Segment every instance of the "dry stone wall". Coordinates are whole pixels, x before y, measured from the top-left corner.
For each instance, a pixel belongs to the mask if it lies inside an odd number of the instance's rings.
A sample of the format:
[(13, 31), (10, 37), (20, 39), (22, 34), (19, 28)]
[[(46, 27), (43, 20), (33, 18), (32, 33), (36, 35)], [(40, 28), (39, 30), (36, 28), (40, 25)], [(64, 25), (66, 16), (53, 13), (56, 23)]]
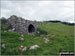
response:
[(18, 17), (14, 15), (12, 16), (8, 19), (8, 24), (9, 24), (13, 27), (11, 28), (15, 28), (14, 32), (20, 32), (18, 33), (28, 34), (34, 32), (38, 31), (37, 30), (37, 25), (36, 21), (34, 21), (26, 20), (20, 17)]

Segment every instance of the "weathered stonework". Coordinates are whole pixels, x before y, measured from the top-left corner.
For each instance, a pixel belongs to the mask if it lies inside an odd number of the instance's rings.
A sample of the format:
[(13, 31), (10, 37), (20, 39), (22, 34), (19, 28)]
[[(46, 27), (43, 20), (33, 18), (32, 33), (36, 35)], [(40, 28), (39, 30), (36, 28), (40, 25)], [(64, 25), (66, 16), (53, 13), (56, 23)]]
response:
[(20, 32), (18, 33), (28, 34), (34, 32), (38, 31), (37, 30), (37, 26), (36, 21), (34, 21), (26, 20), (20, 17), (18, 17), (14, 15), (12, 16), (8, 19), (8, 23), (13, 27), (11, 28), (15, 28), (14, 32)]

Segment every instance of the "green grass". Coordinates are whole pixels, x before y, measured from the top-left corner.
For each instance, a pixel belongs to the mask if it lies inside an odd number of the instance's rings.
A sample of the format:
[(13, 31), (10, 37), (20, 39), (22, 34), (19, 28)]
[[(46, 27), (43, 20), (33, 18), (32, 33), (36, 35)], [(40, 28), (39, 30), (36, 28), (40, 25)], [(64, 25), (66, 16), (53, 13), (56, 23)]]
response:
[[(28, 35), (24, 35), (24, 41), (19, 40), (19, 38), (21, 35), (21, 34), (14, 32), (3, 32), (3, 29), (1, 32), (1, 43), (5, 43), (6, 47), (5, 49), (3, 48), (1, 48), (1, 54), (4, 55), (22, 55), (20, 54), (25, 55), (55, 55), (59, 53), (59, 51), (74, 51), (74, 26), (70, 26), (59, 23), (53, 23), (45, 22), (41, 24), (39, 22), (38, 27), (38, 31), (40, 31), (40, 33), (39, 34), (35, 33), (34, 32), (35, 35), (32, 34)], [(27, 46), (27, 51), (21, 52), (18, 50), (19, 46), (21, 46), (22, 45)], [(40, 48), (33, 50), (29, 50), (29, 47), (33, 45), (35, 45), (36, 44), (40, 46)], [(44, 38), (48, 38), (49, 40), (49, 42), (48, 43), (44, 43)]]

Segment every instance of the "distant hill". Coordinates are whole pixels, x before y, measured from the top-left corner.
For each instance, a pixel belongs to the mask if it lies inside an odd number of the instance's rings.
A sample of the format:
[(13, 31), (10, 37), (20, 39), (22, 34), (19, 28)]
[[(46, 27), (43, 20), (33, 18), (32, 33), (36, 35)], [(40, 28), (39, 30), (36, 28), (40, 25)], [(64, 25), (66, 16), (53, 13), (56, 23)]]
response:
[(47, 22), (56, 23), (60, 23), (71, 26), (75, 26), (75, 23), (64, 22), (56, 20), (52, 20), (54, 21), (44, 21)]

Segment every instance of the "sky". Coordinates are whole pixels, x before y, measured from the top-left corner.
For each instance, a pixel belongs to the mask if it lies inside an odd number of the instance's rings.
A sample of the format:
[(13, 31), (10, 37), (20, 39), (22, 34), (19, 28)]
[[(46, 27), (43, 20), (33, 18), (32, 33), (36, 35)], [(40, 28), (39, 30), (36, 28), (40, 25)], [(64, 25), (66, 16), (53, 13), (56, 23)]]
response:
[(1, 1), (1, 16), (0, 17), (4, 17), (8, 18), (12, 15), (17, 15), (15, 16), (21, 17), (25, 19), (31, 20), (42, 21), (54, 20), (58, 20), (68, 22), (74, 22), (74, 1), (25, 1), (21, 0), (23, 1)]

